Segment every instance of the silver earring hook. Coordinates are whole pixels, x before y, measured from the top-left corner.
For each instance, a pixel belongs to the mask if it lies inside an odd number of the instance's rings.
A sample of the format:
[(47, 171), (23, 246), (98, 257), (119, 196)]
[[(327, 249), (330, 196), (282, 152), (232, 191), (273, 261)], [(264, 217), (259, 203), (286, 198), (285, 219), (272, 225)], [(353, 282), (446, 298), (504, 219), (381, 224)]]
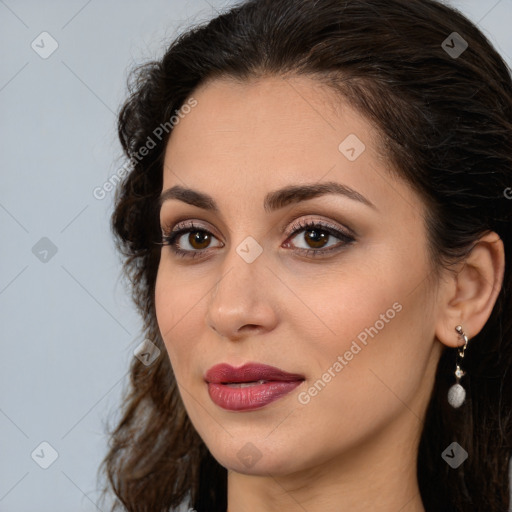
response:
[(457, 325), (455, 328), (458, 333), (460, 334), (464, 341), (464, 345), (461, 349), (461, 347), (458, 348), (458, 353), (459, 357), (464, 358), (464, 353), (467, 347), (469, 341), (467, 336), (464, 332), (461, 325)]

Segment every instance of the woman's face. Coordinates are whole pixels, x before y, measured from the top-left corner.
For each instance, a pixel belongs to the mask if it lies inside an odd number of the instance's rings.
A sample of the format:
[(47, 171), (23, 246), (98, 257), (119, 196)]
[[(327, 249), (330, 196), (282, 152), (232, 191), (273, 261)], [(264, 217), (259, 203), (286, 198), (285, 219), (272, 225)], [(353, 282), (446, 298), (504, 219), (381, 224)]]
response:
[[(393, 177), (378, 150), (373, 126), (322, 85), (307, 77), (289, 79), (269, 78), (242, 84), (220, 79), (200, 87), (193, 96), (198, 102), (175, 126), (166, 151), (162, 192), (179, 186), (195, 193), (168, 194), (162, 205), (160, 219), (164, 231), (190, 228), (173, 240), (176, 247), (186, 253), (177, 255), (169, 244), (162, 247), (155, 294), (157, 319), (188, 415), (213, 455), (223, 466), (238, 473), (283, 475), (326, 465), (363, 464), (371, 457), (386, 461), (414, 454), (440, 353), (440, 344), (435, 341), (436, 291), (429, 261), (422, 202), (409, 186)], [(305, 191), (285, 192), (289, 187), (317, 187), (330, 184), (314, 195)], [(230, 371), (207, 372), (219, 363), (232, 366)], [(286, 373), (275, 373), (260, 365), (275, 367)], [(235, 369), (253, 362), (252, 371)], [(195, 194), (208, 195), (210, 199), (199, 202)]]

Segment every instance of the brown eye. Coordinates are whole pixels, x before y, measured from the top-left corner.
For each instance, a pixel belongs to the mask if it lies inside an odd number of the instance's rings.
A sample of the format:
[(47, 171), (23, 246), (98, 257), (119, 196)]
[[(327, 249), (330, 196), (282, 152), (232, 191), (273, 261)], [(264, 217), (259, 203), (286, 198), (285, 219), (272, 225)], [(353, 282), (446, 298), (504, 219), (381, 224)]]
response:
[(208, 249), (213, 239), (217, 238), (207, 230), (199, 227), (192, 223), (188, 226), (172, 231), (168, 234), (163, 234), (162, 239), (163, 245), (169, 245), (177, 255), (195, 257)]
[(196, 231), (188, 231), (189, 235), (187, 241), (193, 249), (201, 250), (207, 248), (208, 244), (210, 243), (211, 239), (210, 233), (202, 230)]
[[(325, 255), (338, 250), (355, 241), (354, 237), (329, 225), (317, 221), (315, 222), (310, 221), (298, 225), (284, 246), (294, 248), (298, 251), (313, 256)], [(186, 227), (182, 227), (162, 236), (162, 245), (169, 245), (176, 255), (193, 258), (206, 254), (211, 247), (223, 247), (222, 241), (216, 246), (211, 245), (212, 240), (218, 239), (209, 231), (191, 223)], [(298, 242), (290, 243), (295, 238)], [(301, 247), (301, 242), (306, 245)]]
[[(316, 256), (323, 255), (342, 248), (348, 244), (355, 241), (354, 237), (331, 226), (317, 221), (311, 221), (300, 223), (292, 234), (295, 235), (288, 240), (298, 239), (298, 242), (293, 242), (292, 246), (300, 252), (304, 252), (309, 255)], [(287, 241), (287, 247), (291, 243)], [(330, 243), (332, 238), (334, 244)], [(302, 242), (302, 247), (299, 243)]]
[(307, 243), (311, 245), (312, 248), (318, 249), (324, 247), (328, 240), (331, 235), (323, 230), (309, 230), (304, 232), (304, 239)]

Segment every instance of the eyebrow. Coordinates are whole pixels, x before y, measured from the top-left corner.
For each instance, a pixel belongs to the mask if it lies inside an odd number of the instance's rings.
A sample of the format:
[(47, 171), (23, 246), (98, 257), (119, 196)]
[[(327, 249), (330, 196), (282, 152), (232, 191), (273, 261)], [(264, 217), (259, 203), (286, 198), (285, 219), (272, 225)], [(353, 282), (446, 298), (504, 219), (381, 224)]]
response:
[[(354, 189), (336, 182), (325, 182), (308, 185), (290, 185), (267, 194), (264, 200), (264, 209), (268, 214), (291, 204), (329, 194), (341, 195), (377, 210), (374, 204)], [(162, 192), (158, 203), (160, 210), (164, 202), (173, 199), (179, 200), (193, 206), (217, 213), (220, 212), (218, 205), (212, 197), (202, 192), (176, 185)]]

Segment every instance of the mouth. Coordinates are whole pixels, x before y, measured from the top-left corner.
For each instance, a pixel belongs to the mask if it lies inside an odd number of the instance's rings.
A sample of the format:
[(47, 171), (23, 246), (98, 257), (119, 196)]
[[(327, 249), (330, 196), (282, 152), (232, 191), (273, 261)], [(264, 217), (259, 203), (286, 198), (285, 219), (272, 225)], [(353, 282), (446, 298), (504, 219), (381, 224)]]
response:
[(249, 387), (253, 386), (257, 384), (264, 384), (270, 381), (262, 380), (257, 380), (259, 381), (243, 382), (222, 383), (220, 383), (229, 387), (236, 388), (242, 388)]
[(286, 372), (275, 367), (256, 363), (249, 363), (237, 368), (224, 363), (210, 368), (204, 378), (207, 384), (210, 397), (215, 404), (224, 409), (232, 411), (244, 411), (258, 409), (283, 397), (297, 387), (305, 380), (304, 376)]

